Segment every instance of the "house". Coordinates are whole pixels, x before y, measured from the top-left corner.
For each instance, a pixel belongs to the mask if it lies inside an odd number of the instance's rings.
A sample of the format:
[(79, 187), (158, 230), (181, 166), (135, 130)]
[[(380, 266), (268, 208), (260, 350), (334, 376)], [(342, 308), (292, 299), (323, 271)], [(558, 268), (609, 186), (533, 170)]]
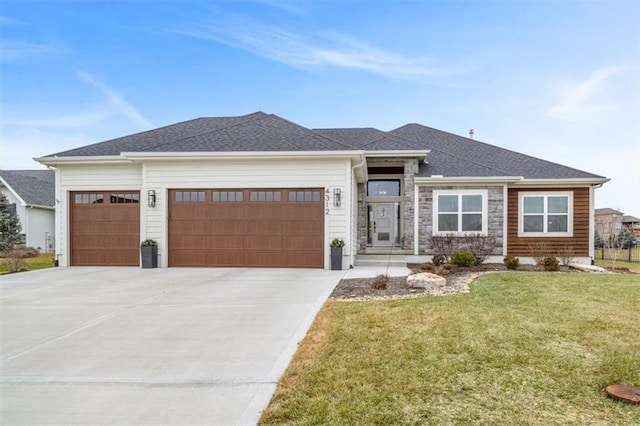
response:
[(21, 225), (24, 242), (27, 246), (35, 247), (44, 252), (50, 252), (54, 251), (55, 235), (55, 172), (51, 170), (0, 170), (0, 189), (7, 197), (10, 205), (15, 209)]
[(158, 241), (161, 267), (190, 266), (256, 266), (329, 268), (329, 244), (335, 237), (346, 240), (342, 267), (347, 268), (366, 255), (385, 254), (410, 262), (428, 261), (434, 252), (430, 238), (435, 235), (479, 233), (498, 237), (494, 260), (510, 255), (530, 260), (533, 245), (542, 241), (551, 252), (571, 246), (578, 261), (589, 263), (593, 255), (594, 215), (594, 190), (609, 179), (417, 124), (409, 124), (388, 132), (370, 128), (309, 129), (269, 113), (258, 112), (238, 117), (200, 118), (35, 159), (56, 169), (57, 231), (56, 251), (60, 265), (139, 265), (139, 241), (150, 238)]
[(610, 208), (599, 208), (594, 210), (595, 220), (595, 232), (603, 238), (608, 239), (611, 235), (616, 234), (623, 228), (623, 219), (624, 213), (618, 210)]
[(631, 215), (624, 215), (622, 219), (622, 226), (632, 233), (636, 238), (640, 238), (640, 218), (635, 217)]

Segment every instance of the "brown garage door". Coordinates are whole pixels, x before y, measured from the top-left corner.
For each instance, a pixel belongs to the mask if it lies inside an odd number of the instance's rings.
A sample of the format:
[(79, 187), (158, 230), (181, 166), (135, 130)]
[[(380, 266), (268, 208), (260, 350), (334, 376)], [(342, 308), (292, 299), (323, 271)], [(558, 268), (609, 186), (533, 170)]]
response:
[(253, 189), (223, 190), (212, 189), (208, 190), (170, 190), (169, 241), (169, 266), (238, 266), (261, 267), (323, 267), (324, 215), (322, 189)]
[(91, 192), (72, 192), (71, 197), (71, 264), (75, 266), (134, 266), (139, 265), (140, 212), (140, 192), (108, 191), (93, 191)]

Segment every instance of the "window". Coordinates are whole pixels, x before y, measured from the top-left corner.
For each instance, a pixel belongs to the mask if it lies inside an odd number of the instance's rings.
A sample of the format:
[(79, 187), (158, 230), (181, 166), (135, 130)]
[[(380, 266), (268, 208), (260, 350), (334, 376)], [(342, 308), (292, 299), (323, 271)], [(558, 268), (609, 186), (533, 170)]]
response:
[(303, 191), (292, 191), (294, 190), (288, 192), (288, 200), (291, 202), (316, 202), (320, 201), (320, 191), (309, 191), (311, 190)]
[(175, 202), (205, 202), (205, 191), (175, 191)]
[(212, 194), (213, 202), (243, 202), (243, 192), (239, 191), (213, 191)]
[(370, 197), (381, 197), (400, 196), (400, 180), (369, 180), (367, 183), (367, 195)]
[(138, 204), (139, 202), (139, 194), (123, 193), (110, 193), (110, 204), (129, 204), (133, 203)]
[(548, 193), (530, 192), (519, 192), (519, 209), (520, 213), (519, 228), (519, 236), (572, 236), (572, 224), (573, 194), (570, 192), (552, 192)]
[(487, 190), (474, 190), (446, 191), (434, 191), (434, 231), (434, 235), (451, 233), (456, 234), (478, 233), (487, 234)]
[(250, 201), (271, 202), (281, 202), (281, 191), (250, 191)]
[[(74, 199), (75, 204), (100, 204), (104, 203), (104, 195), (101, 193), (76, 193)], [(126, 195), (132, 195), (131, 193)]]

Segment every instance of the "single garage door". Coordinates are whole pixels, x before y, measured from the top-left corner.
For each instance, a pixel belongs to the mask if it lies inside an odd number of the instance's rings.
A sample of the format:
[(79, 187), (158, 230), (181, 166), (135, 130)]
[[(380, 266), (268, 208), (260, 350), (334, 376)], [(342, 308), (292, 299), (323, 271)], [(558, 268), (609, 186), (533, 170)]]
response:
[(324, 217), (322, 189), (253, 189), (221, 190), (215, 189), (199, 190), (169, 190), (169, 266), (238, 266), (261, 267), (324, 267)]
[(140, 192), (110, 191), (93, 191), (91, 192), (71, 192), (71, 264), (75, 266), (134, 266), (139, 265), (140, 216)]

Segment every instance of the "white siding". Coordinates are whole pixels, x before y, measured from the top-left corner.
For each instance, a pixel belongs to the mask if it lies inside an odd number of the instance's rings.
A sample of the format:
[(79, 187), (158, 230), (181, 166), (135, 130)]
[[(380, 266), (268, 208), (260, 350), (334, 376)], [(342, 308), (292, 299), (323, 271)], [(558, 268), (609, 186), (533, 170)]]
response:
[(54, 242), (55, 228), (55, 214), (54, 210), (38, 208), (26, 208), (26, 218), (23, 224), (23, 232), (26, 232), (26, 245), (32, 247), (38, 248), (41, 252), (48, 252), (53, 251), (53, 248), (49, 248), (47, 244), (48, 236), (50, 242)]
[[(152, 238), (159, 242), (160, 265), (165, 267), (169, 264), (166, 252), (168, 213), (167, 193), (169, 189), (212, 188), (323, 188), (328, 191), (329, 196), (325, 206), (327, 210), (325, 225), (325, 268), (329, 268), (329, 242), (334, 238), (347, 239), (349, 223), (346, 215), (349, 208), (348, 172), (344, 173), (350, 166), (350, 160), (310, 160), (302, 159), (280, 160), (224, 160), (172, 162), (151, 162), (146, 164), (144, 170), (146, 184), (143, 188), (143, 200), (148, 190), (154, 190), (156, 194), (156, 208), (147, 208), (145, 203), (141, 205), (143, 213), (147, 217), (141, 223), (142, 238)], [(333, 188), (341, 188), (343, 199), (341, 207), (333, 207)]]
[[(263, 160), (258, 158), (243, 160), (156, 161), (143, 164), (92, 166), (60, 166), (56, 176), (58, 180), (56, 188), (58, 237), (56, 242), (58, 257), (61, 266), (69, 266), (69, 237), (68, 197), (69, 191), (99, 190), (141, 190), (141, 240), (149, 238), (157, 240), (159, 245), (160, 266), (165, 267), (169, 264), (166, 249), (168, 233), (168, 208), (167, 197), (169, 189), (214, 188), (322, 188), (327, 190), (325, 225), (325, 268), (329, 268), (329, 243), (333, 238), (352, 239), (350, 215), (354, 214), (355, 207), (352, 203), (352, 189), (350, 181), (351, 165), (349, 159), (316, 159)], [(156, 208), (147, 208), (147, 194), (150, 189), (156, 192)], [(334, 207), (333, 192), (338, 187), (342, 194), (341, 207)], [(344, 262), (343, 267), (348, 268), (349, 263)]]
[[(60, 266), (69, 266), (70, 259), (69, 254), (69, 228), (69, 192), (74, 191), (107, 190), (140, 190), (142, 185), (142, 165), (133, 163), (131, 164), (96, 165), (69, 165), (59, 166), (56, 173), (56, 257), (59, 261)], [(141, 207), (146, 204), (146, 197), (141, 193)]]

